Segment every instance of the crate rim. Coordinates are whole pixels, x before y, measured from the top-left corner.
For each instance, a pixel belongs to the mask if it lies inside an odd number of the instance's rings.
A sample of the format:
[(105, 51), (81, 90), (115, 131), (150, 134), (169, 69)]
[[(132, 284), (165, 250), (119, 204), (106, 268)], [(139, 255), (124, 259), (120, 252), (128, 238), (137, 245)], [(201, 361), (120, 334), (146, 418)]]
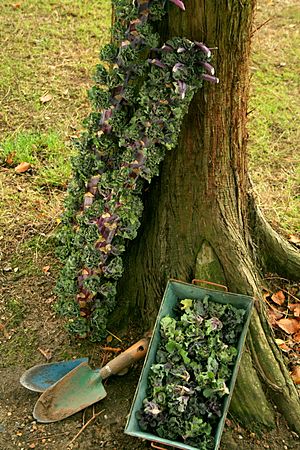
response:
[(148, 361), (150, 350), (155, 339), (155, 332), (158, 327), (159, 331), (159, 320), (164, 304), (165, 298), (171, 285), (177, 285), (191, 287), (195, 290), (218, 294), (227, 297), (242, 297), (248, 302), (247, 307), (242, 308), (247, 312), (247, 318), (244, 324), (243, 329), (239, 338), (238, 343), (239, 350), (229, 383), (232, 388), (224, 402), (224, 409), (215, 434), (215, 443), (214, 450), (218, 450), (225, 423), (225, 420), (233, 393), (243, 349), (254, 305), (255, 298), (248, 295), (218, 290), (208, 287), (204, 287), (184, 281), (172, 278), (169, 278), (167, 282), (161, 302), (156, 318), (155, 324), (153, 328), (153, 332), (150, 339), (148, 351), (141, 371), (136, 389), (131, 405), (130, 411), (128, 415), (124, 432), (125, 434), (158, 443), (167, 446), (185, 450), (197, 450), (196, 448), (180, 442), (172, 441), (168, 439), (161, 438), (149, 432), (137, 431), (136, 430), (130, 431), (128, 429), (134, 410), (135, 405), (140, 387)]

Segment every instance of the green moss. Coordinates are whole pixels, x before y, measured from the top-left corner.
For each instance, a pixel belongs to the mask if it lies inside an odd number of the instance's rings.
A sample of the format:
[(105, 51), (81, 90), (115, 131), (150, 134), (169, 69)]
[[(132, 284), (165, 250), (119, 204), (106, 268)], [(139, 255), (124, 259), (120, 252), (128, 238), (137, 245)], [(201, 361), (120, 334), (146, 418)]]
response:
[(32, 354), (36, 347), (37, 337), (35, 332), (31, 330), (23, 329), (20, 327), (17, 333), (12, 334), (11, 339), (6, 343), (5, 348), (5, 352), (2, 352), (1, 359), (1, 363), (2, 367), (11, 367), (15, 365), (17, 360), (19, 366), (28, 366), (32, 361)]

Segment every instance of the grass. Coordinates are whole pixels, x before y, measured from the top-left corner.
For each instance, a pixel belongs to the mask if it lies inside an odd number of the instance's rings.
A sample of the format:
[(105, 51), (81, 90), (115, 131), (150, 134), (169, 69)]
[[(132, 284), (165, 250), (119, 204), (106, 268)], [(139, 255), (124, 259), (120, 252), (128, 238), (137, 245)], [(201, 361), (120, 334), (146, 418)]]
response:
[[(86, 90), (91, 83), (91, 72), (97, 61), (99, 48), (108, 37), (108, 30), (110, 22), (110, 6), (108, 0), (51, 0), (47, 1), (25, 0), (19, 3), (1, 1), (0, 22), (0, 39), (2, 43), (2, 61), (0, 69), (0, 91), (1, 105), (0, 128), (1, 133), (6, 136), (29, 130), (36, 132), (54, 131), (63, 136), (71, 134), (78, 128), (89, 107), (86, 96)], [(49, 93), (52, 97), (50, 102), (41, 103), (40, 98)]]
[(10, 298), (6, 303), (6, 313), (8, 317), (7, 322), (8, 322), (8, 326), (9, 328), (13, 328), (17, 326), (21, 323), (25, 316), (26, 311), (26, 307), (25, 306), (20, 299)]
[[(62, 209), (62, 199), (70, 174), (70, 157), (73, 151), (69, 141), (74, 137), (78, 136), (82, 127), (81, 122), (91, 109), (87, 97), (87, 89), (92, 86), (91, 74), (98, 61), (99, 47), (109, 39), (110, 13), (110, 0), (27, 0), (17, 3), (3, 0), (0, 5), (0, 39), (2, 43), (0, 73), (0, 163), (2, 167), (0, 183), (0, 225), (4, 255), (12, 245), (17, 246), (16, 254), (22, 261), (24, 252), (21, 242), (26, 242), (35, 233), (42, 237), (46, 236), (57, 225), (57, 221)], [(19, 162), (29, 162), (32, 166), (28, 172), (18, 175), (13, 171)], [(52, 99), (43, 103), (40, 98), (49, 94)], [(16, 228), (23, 231), (16, 234)]]
[(300, 231), (300, 171), (299, 148), (300, 135), (299, 122), (300, 118), (299, 95), (299, 79), (300, 40), (298, 31), (300, 20), (300, 7), (298, 2), (291, 0), (282, 2), (271, 0), (269, 9), (259, 2), (256, 22), (258, 26), (268, 20), (266, 24), (255, 33), (253, 45), (252, 70), (252, 85), (249, 109), (251, 111), (249, 127), (250, 143), (249, 149), (251, 174), (254, 182), (260, 205), (269, 221), (278, 228), (292, 234)]
[(46, 186), (66, 186), (67, 182), (71, 175), (70, 158), (72, 151), (69, 145), (62, 141), (60, 136), (56, 132), (50, 131), (47, 133), (41, 133), (21, 132), (13, 137), (8, 137), (2, 142), (1, 153), (2, 162), (8, 165), (16, 165), (22, 162), (27, 162), (31, 164), (31, 171), (34, 175), (32, 181), (37, 187)]
[[(46, 1), (26, 0), (19, 3), (5, 1), (1, 3), (0, 20), (0, 39), (2, 43), (2, 50), (0, 70), (0, 131), (1, 135), (0, 150), (2, 161), (9, 155), (13, 155), (11, 166), (23, 161), (31, 163), (33, 172), (32, 182), (36, 186), (65, 186), (70, 174), (69, 160), (72, 150), (69, 144), (71, 138), (79, 134), (82, 121), (87, 114), (90, 108), (86, 93), (87, 89), (92, 85), (91, 74), (98, 60), (99, 47), (107, 40), (110, 23), (110, 2), (106, 0), (52, 0)], [(41, 100), (46, 94), (52, 98), (45, 103)]]

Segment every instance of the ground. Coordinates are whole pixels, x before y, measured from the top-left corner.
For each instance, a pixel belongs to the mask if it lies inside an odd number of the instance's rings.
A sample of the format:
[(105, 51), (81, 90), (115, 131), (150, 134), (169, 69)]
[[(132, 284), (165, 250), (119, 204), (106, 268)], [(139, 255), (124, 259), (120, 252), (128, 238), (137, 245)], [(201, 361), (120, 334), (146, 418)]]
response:
[[(71, 138), (79, 133), (81, 122), (89, 110), (85, 91), (91, 84), (92, 69), (96, 63), (99, 46), (107, 39), (110, 19), (109, 1), (88, 1), (52, 0), (48, 2), (25, 0), (18, 3), (3, 1), (0, 14), (0, 34), (2, 45), (2, 61), (0, 69), (0, 125), (2, 136), (0, 156), (1, 227), (0, 236), (0, 283), (1, 287), (0, 310), (0, 449), (59, 449), (76, 448), (84, 450), (99, 448), (122, 450), (148, 449), (150, 444), (125, 435), (123, 431), (142, 364), (131, 369), (127, 375), (106, 381), (107, 398), (87, 410), (61, 422), (45, 425), (36, 423), (31, 414), (38, 395), (27, 390), (19, 384), (19, 378), (26, 369), (36, 364), (89, 355), (91, 364), (97, 367), (113, 355), (98, 345), (72, 339), (65, 331), (61, 318), (55, 316), (52, 307), (55, 301), (54, 287), (60, 265), (55, 257), (53, 236), (58, 225), (70, 170), (69, 159)], [(249, 109), (250, 163), (260, 205), (270, 222), (286, 237), (297, 242), (300, 222), (299, 207), (299, 181), (300, 167), (296, 151), (299, 140), (299, 108), (297, 104), (299, 33), (300, 9), (297, 0), (259, 0), (255, 24), (252, 67), (252, 95)], [(261, 436), (256, 432), (244, 431), (229, 414), (221, 446), (221, 450), (248, 449), (300, 449), (299, 439), (278, 416), (277, 429)], [(132, 328), (131, 332), (123, 336), (111, 337), (105, 345), (124, 349), (141, 335), (138, 329)], [(28, 162), (32, 166), (23, 173), (17, 173), (15, 169), (20, 162)], [(83, 429), (83, 425), (95, 414), (101, 413)]]

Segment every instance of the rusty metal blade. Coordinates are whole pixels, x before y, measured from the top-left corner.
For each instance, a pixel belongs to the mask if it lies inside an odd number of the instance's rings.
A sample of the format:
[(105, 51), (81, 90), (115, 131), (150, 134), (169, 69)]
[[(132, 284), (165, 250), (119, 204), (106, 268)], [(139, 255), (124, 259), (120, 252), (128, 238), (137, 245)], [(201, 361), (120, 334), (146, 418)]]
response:
[(71, 371), (56, 383), (44, 392), (36, 403), (33, 413), (34, 418), (39, 422), (46, 423), (55, 422), (66, 418), (94, 403), (104, 398), (107, 394), (102, 383), (102, 379), (100, 375), (100, 371), (91, 369), (87, 362), (84, 362)]

